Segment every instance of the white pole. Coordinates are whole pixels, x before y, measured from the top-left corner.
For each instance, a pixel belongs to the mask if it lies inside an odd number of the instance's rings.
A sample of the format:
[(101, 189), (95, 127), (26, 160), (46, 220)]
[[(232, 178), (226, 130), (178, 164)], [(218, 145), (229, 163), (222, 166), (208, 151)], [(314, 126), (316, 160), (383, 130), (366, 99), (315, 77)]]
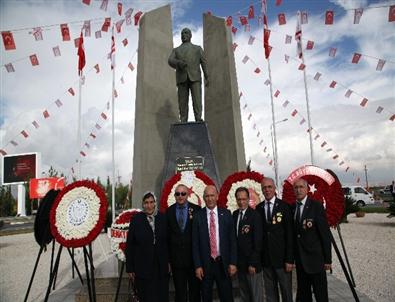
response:
[(24, 184), (18, 184), (18, 194), (17, 211), (17, 215), (20, 216), (26, 216), (26, 212), (25, 199), (26, 192)]
[(80, 153), (81, 149), (81, 141), (82, 123), (81, 118), (82, 98), (82, 83), (83, 73), (82, 69), (80, 74), (79, 81), (79, 91), (78, 110), (78, 135), (77, 133), (78, 140), (77, 145), (78, 143), (77, 150), (78, 165), (77, 170), (77, 180), (81, 180), (82, 176), (81, 175), (81, 157)]
[(279, 184), (278, 173), (278, 156), (277, 147), (276, 128), (275, 115), (274, 108), (273, 91), (272, 82), (271, 71), (270, 58), (267, 58), (268, 65), (268, 69), (270, 85), (271, 108), (272, 112), (272, 117), (273, 137), (273, 160), (275, 176), (276, 187), (278, 188)]
[[(304, 82), (305, 92), (306, 102), (307, 112), (308, 126), (309, 132), (308, 130), (309, 136), (310, 146), (311, 164), (314, 165), (314, 154), (313, 149), (312, 130), (312, 126), (310, 114), (309, 99), (306, 76), (306, 65), (303, 70)], [(302, 35), (302, 31), (300, 37), (300, 41), (302, 56), (302, 63), (305, 65), (303, 50)], [(301, 15), (299, 11), (298, 12), (298, 22), (302, 21), (300, 19)], [(302, 26), (301, 24), (300, 22), (300, 26)]]
[[(114, 53), (112, 53), (113, 50), (111, 49), (112, 56), (111, 58), (113, 66), (112, 71), (113, 71), (112, 76), (113, 76), (112, 81), (112, 220), (114, 223), (115, 219), (115, 155), (114, 151), (115, 139), (114, 135), (115, 131), (114, 132), (115, 126), (115, 101), (114, 103), (115, 98), (114, 94), (115, 88), (115, 50), (114, 48)], [(112, 28), (112, 37), (114, 37), (114, 25)], [(111, 42), (115, 44), (115, 40)]]

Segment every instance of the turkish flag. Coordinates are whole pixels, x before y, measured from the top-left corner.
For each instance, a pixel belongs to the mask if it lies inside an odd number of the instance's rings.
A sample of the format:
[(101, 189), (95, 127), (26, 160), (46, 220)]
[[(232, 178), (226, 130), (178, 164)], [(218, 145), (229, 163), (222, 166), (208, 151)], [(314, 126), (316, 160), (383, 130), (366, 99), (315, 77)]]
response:
[(318, 81), (321, 76), (321, 73), (317, 72), (314, 77), (314, 80)]
[(80, 153), (84, 158), (86, 155), (86, 153), (82, 151), (80, 151)]
[(63, 104), (58, 98), (55, 102), (55, 103), (58, 108), (62, 106)]
[(68, 91), (73, 97), (75, 94), (75, 93), (72, 87), (71, 86), (68, 90)]
[(332, 81), (329, 87), (332, 88), (334, 88), (336, 86), (337, 82), (336, 81)]
[(267, 86), (270, 84), (270, 80), (268, 79), (263, 83)]
[(258, 67), (253, 71), (258, 74), (262, 71), (258, 68)]
[(323, 147), (328, 144), (324, 141), (321, 145), (321, 147)]
[(271, 49), (271, 48), (269, 44), (269, 40), (271, 31), (265, 28), (264, 31), (264, 44), (265, 54), (265, 58), (268, 59), (270, 55)]
[(282, 105), (285, 109), (288, 105), (289, 103), (289, 102), (287, 99)]
[(62, 36), (62, 40), (65, 41), (70, 41), (70, 32), (67, 24), (61, 24), (60, 27)]
[(320, 136), (318, 133), (314, 138), (314, 140), (317, 140)]
[(254, 17), (254, 7), (252, 4), (249, 8), (248, 13), (248, 19), (253, 19)]
[(329, 51), (329, 56), (334, 57), (335, 57), (337, 49), (338, 48), (335, 48), (331, 47)]
[(283, 25), (286, 24), (286, 18), (284, 13), (280, 13), (279, 15), (278, 13), (278, 19), (279, 25)]
[(280, 93), (279, 89), (278, 91), (277, 89), (274, 95), (274, 97), (278, 97)]
[(126, 37), (122, 42), (125, 47), (128, 45), (128, 41)]
[(124, 19), (122, 19), (118, 21), (117, 20), (116, 25), (115, 23), (117, 33), (121, 33), (122, 26), (124, 22)]
[(0, 149), (0, 154), (4, 155), (3, 156), (7, 155), (7, 152), (2, 149)]
[(251, 36), (250, 36), (248, 41), (248, 45), (252, 45), (254, 43), (255, 37)]
[(246, 54), (242, 61), (243, 65), (244, 64), (249, 60), (249, 58)]
[(394, 22), (395, 20), (395, 5), (391, 5), (389, 9), (388, 22)]
[(378, 63), (376, 67), (376, 71), (381, 71), (383, 69), (384, 65), (386, 62), (385, 60), (379, 59)]
[(55, 57), (60, 56), (61, 56), (60, 50), (59, 46), (55, 46), (57, 47), (53, 47), (53, 52)]
[(352, 60), (353, 65), (354, 64), (358, 64), (359, 61), (361, 57), (361, 54), (357, 53), (354, 53)]
[(391, 121), (394, 121), (395, 119), (395, 114), (393, 114), (390, 118)]
[(79, 41), (77, 54), (79, 58), (78, 61), (78, 74), (81, 75), (83, 71), (83, 69), (86, 63), (85, 57), (84, 44), (82, 32), (82, 30), (80, 36)]
[(15, 42), (13, 36), (13, 34), (9, 31), (3, 31), (2, 34), (3, 41), (5, 48), (5, 50), (15, 50), (16, 48)]
[(236, 34), (237, 30), (237, 28), (233, 26), (232, 25), (232, 29), (231, 30), (233, 34)]
[(363, 8), (357, 8), (359, 9), (355, 9), (354, 12), (354, 24), (359, 24), (363, 13)]
[(282, 2), (282, 0), (276, 0), (275, 3), (276, 6), (280, 6)]
[(96, 31), (95, 33), (95, 37), (96, 39), (101, 38), (101, 31)]
[(43, 115), (45, 119), (48, 118), (49, 118), (49, 113), (46, 109), (43, 113)]
[(336, 154), (337, 155), (333, 156), (333, 159), (337, 159), (339, 156)]
[(376, 113), (381, 113), (382, 112), (384, 108), (380, 106), (379, 105), (376, 111)]
[(232, 16), (228, 16), (226, 19), (226, 26), (230, 27), (231, 25), (232, 27)]
[(135, 69), (132, 63), (130, 61), (128, 64), (128, 68), (132, 71)]
[(82, 0), (82, 3), (88, 5), (90, 5), (91, 0)]
[(102, 2), (100, 8), (102, 10), (106, 11), (107, 9), (108, 4), (108, 0), (102, 0)]
[(111, 18), (105, 18), (105, 20), (102, 26), (101, 30), (105, 32), (107, 32), (109, 28), (111, 25)]
[(309, 40), (306, 45), (306, 49), (309, 50), (313, 49), (314, 45), (314, 41), (311, 41)]
[(122, 3), (119, 2), (117, 5), (117, 8), (119, 16), (123, 15), (122, 14)]
[(96, 135), (92, 133), (90, 133), (90, 135), (94, 140), (96, 137)]
[(36, 41), (43, 40), (42, 30), (41, 27), (36, 27), (38, 28), (34, 28), (33, 31), (33, 35)]
[(350, 89), (349, 88), (345, 94), (345, 97), (349, 98), (351, 95), (353, 91)]
[(326, 11), (325, 16), (325, 24), (328, 25), (332, 25), (334, 20), (334, 12), (330, 10), (331, 11)]
[(105, 120), (107, 120), (107, 116), (103, 111), (101, 114), (101, 117)]
[(21, 134), (26, 138), (29, 136), (27, 132), (24, 130), (23, 131), (22, 129)]
[(301, 63), (298, 68), (298, 70), (304, 70), (306, 66), (304, 65), (306, 64)]
[(138, 11), (134, 16), (134, 25), (137, 26), (139, 22), (140, 18), (143, 13), (140, 11)]
[(292, 40), (292, 36), (290, 35), (286, 35), (285, 42), (285, 44), (290, 44)]
[(15, 70), (12, 64), (13, 63), (9, 63), (4, 65), (7, 71), (7, 72), (11, 73), (9, 72), (15, 72)]
[(39, 64), (39, 62), (36, 54), (31, 55), (29, 56), (32, 66), (38, 66)]
[(367, 98), (363, 98), (363, 99), (360, 104), (360, 106), (365, 107), (368, 101), (368, 99)]
[(295, 108), (291, 114), (292, 117), (295, 117), (298, 112)]
[(240, 16), (240, 21), (241, 25), (247, 25), (248, 23), (247, 17), (243, 16)]
[(97, 63), (94, 67), (96, 71), (96, 73), (99, 73), (100, 71), (99, 63), (98, 65)]
[(307, 11), (302, 11), (301, 14), (301, 22), (302, 26), (304, 24), (308, 24), (308, 15)]
[(32, 123), (35, 128), (38, 129), (39, 128), (39, 124), (35, 121), (32, 122)]

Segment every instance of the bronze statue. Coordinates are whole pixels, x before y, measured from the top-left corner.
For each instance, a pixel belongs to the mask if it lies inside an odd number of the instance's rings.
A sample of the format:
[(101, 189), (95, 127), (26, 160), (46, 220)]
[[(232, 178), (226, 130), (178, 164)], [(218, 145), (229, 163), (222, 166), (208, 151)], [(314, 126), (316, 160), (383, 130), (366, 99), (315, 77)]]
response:
[(190, 29), (184, 28), (181, 33), (182, 44), (178, 47), (174, 48), (168, 60), (170, 66), (176, 69), (176, 81), (178, 89), (178, 97), (180, 121), (184, 123), (188, 121), (188, 110), (189, 90), (191, 91), (195, 121), (202, 121), (202, 99), (201, 76), (200, 65), (203, 71), (205, 80), (205, 86), (208, 87), (208, 77), (206, 65), (206, 61), (203, 50), (200, 46), (195, 45), (191, 43), (192, 34)]

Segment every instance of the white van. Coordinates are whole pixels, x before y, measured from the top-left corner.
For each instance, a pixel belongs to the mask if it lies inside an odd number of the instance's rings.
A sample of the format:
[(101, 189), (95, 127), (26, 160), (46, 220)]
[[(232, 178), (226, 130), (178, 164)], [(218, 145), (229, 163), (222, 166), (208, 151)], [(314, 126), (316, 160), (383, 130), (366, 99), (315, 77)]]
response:
[(355, 203), (359, 206), (364, 206), (368, 204), (375, 204), (374, 200), (373, 195), (362, 187), (360, 186), (344, 186), (343, 188), (342, 186), (343, 192), (345, 197), (350, 197), (357, 201)]

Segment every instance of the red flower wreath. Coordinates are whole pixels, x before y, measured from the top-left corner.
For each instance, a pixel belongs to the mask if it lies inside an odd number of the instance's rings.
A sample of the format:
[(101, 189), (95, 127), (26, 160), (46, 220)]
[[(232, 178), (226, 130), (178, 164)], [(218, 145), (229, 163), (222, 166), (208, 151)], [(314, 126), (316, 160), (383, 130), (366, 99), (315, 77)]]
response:
[(67, 186), (58, 194), (50, 211), (50, 224), (51, 232), (57, 242), (66, 247), (78, 248), (89, 244), (99, 235), (105, 223), (108, 204), (104, 190), (98, 185), (93, 182), (84, 180), (75, 182)]
[(297, 201), (293, 189), (293, 184), (297, 179), (302, 178), (308, 182), (309, 188), (308, 196), (315, 200), (322, 202), (326, 211), (327, 219), (330, 226), (335, 227), (341, 220), (344, 210), (344, 197), (341, 185), (336, 175), (331, 170), (325, 170), (315, 166), (307, 165), (308, 166), (303, 166), (293, 171), (285, 181), (283, 187), (283, 200), (289, 204), (293, 205)]
[[(235, 203), (236, 204), (234, 193), (237, 188), (242, 186), (247, 187), (247, 189), (251, 190), (260, 197), (257, 199), (262, 200), (260, 185), (264, 177), (263, 175), (259, 173), (254, 171), (248, 172), (244, 171), (240, 171), (233, 174), (227, 177), (221, 188), (219, 195), (218, 206), (225, 208), (230, 208), (231, 211), (236, 209)], [(231, 201), (232, 206), (229, 207), (229, 198)], [(253, 184), (255, 188), (251, 188), (252, 184)], [(235, 186), (233, 185), (238, 184)]]
[(203, 190), (205, 186), (210, 185), (216, 185), (211, 178), (201, 171), (196, 170), (194, 171), (187, 171), (175, 174), (167, 180), (163, 188), (160, 200), (160, 212), (165, 212), (167, 208), (171, 205), (171, 202), (169, 203), (173, 197), (174, 190), (178, 183), (183, 183), (189, 188), (188, 197), (195, 197), (197, 200), (196, 204), (203, 206), (202, 202), (203, 196), (202, 187), (197, 190), (194, 188), (194, 184), (188, 184), (187, 181), (182, 181), (183, 176), (187, 173), (194, 173), (194, 179), (199, 181), (200, 185), (204, 185)]

